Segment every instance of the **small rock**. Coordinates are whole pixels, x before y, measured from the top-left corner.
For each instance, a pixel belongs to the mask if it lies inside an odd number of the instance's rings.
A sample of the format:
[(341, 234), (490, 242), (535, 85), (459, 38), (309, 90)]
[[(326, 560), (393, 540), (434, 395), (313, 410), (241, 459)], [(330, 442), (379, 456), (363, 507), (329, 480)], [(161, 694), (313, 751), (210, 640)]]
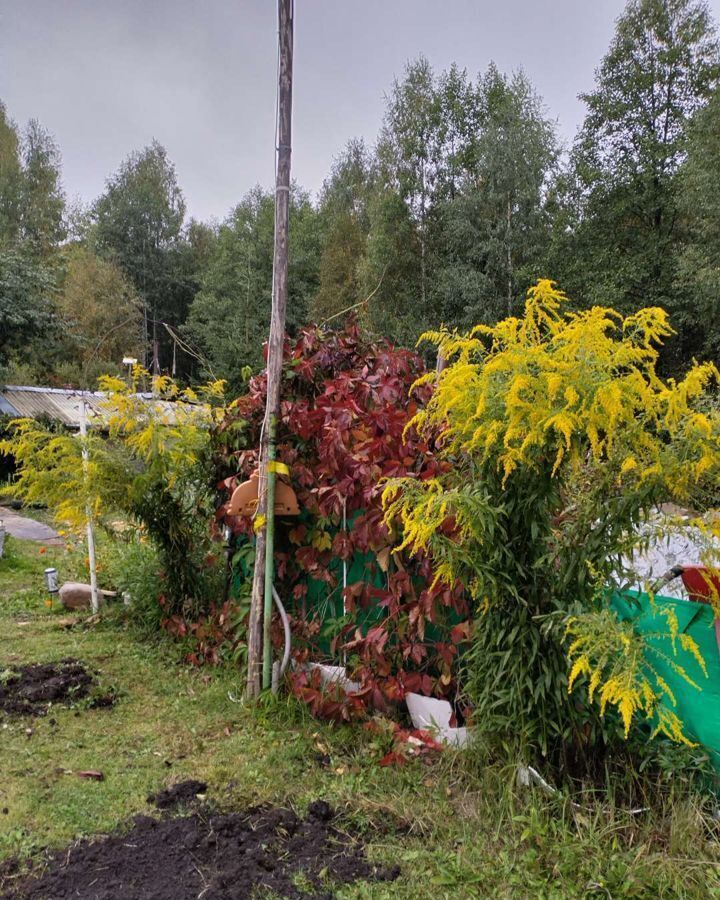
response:
[(59, 598), (64, 608), (70, 610), (90, 608), (92, 592), (90, 585), (76, 582), (66, 582), (59, 588)]
[[(66, 582), (59, 588), (59, 599), (64, 608), (70, 610), (87, 609), (91, 608), (91, 604), (92, 590), (90, 584), (75, 582)], [(99, 592), (101, 599), (116, 596), (115, 592), (100, 590)]]

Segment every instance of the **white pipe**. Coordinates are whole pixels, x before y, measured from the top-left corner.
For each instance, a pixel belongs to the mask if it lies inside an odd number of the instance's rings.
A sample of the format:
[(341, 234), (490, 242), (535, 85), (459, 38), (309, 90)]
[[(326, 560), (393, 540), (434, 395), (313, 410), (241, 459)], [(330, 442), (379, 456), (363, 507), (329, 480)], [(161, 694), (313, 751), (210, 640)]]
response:
[[(284, 675), (290, 661), (291, 643), (291, 633), (289, 620), (285, 608), (273, 583), (272, 588), (273, 598), (281, 618), (283, 626), (285, 638), (285, 647), (282, 661), (279, 666), (277, 662), (273, 663), (271, 688), (273, 694), (277, 693), (280, 678)], [(232, 692), (228, 692), (228, 697), (232, 702), (240, 704), (244, 702), (242, 698), (235, 697)]]
[(272, 585), (273, 598), (281, 618), (284, 630), (285, 640), (285, 645), (283, 659), (280, 666), (279, 677), (283, 676), (289, 663), (291, 647), (291, 633), (289, 620), (285, 609), (274, 584)]
[[(99, 611), (99, 595), (97, 583), (97, 569), (93, 522), (92, 504), (88, 496), (86, 503), (86, 512), (87, 534), (89, 568), (91, 591), (91, 607), (94, 615)], [(80, 403), (80, 435), (82, 439), (82, 463), (85, 485), (87, 490), (89, 463), (89, 451), (87, 445), (87, 429), (86, 404), (83, 396)]]

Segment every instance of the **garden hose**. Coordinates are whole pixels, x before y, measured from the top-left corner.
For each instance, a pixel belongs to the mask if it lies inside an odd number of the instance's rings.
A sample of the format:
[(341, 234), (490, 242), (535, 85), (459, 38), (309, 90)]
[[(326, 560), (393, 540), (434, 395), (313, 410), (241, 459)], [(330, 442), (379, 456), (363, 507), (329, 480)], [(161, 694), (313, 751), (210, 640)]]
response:
[(289, 620), (286, 611), (277, 591), (273, 583), (272, 590), (273, 598), (281, 618), (283, 626), (285, 638), (285, 645), (283, 657), (280, 667), (279, 673), (279, 677), (283, 676), (288, 666), (290, 660), (291, 642), (291, 633)]

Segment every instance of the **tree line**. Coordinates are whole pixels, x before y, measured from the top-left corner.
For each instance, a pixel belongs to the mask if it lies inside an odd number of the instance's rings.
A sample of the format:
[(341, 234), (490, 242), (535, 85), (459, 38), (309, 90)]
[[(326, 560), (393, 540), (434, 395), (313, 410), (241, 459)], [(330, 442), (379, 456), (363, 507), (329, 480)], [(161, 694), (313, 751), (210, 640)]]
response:
[[(666, 372), (680, 370), (693, 356), (717, 358), (720, 348), (720, 52), (708, 6), (700, 0), (629, 0), (585, 102), (586, 116), (570, 148), (562, 147), (556, 124), (524, 71), (505, 74), (492, 63), (476, 78), (456, 65), (437, 73), (423, 56), (410, 63), (390, 88), (376, 144), (354, 139), (338, 154), (316, 200), (296, 184), (292, 190), (288, 324), (291, 331), (309, 322), (338, 322), (352, 312), (367, 330), (409, 345), (429, 326), (469, 327), (519, 312), (527, 287), (540, 277), (554, 278), (579, 306), (610, 305), (624, 313), (653, 304), (668, 309), (677, 332), (662, 352)], [(151, 368), (190, 378), (211, 375), (239, 383), (244, 366), (259, 367), (270, 315), (274, 197), (262, 187), (253, 187), (220, 225), (189, 219), (172, 161), (157, 142), (129, 156), (108, 180), (103, 194), (87, 208), (71, 208), (62, 191), (60, 152), (52, 137), (34, 120), (21, 130), (0, 104), (0, 374), (1, 380), (91, 386), (100, 372), (117, 371), (127, 353)]]

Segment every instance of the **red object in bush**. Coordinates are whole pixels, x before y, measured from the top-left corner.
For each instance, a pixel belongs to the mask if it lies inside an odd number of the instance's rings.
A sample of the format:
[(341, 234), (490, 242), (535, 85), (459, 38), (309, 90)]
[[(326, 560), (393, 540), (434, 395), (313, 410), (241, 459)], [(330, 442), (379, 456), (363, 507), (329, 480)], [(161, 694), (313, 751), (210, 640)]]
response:
[[(688, 566), (683, 568), (681, 578), (691, 600), (697, 602), (711, 605), (714, 598), (717, 605), (720, 600), (720, 578), (705, 567), (697, 566)], [(714, 624), (719, 654), (720, 652), (720, 620), (716, 616)]]
[(684, 585), (691, 599), (696, 602), (711, 604), (713, 598), (720, 599), (720, 578), (705, 567), (697, 566), (688, 566), (683, 568), (681, 577)]

